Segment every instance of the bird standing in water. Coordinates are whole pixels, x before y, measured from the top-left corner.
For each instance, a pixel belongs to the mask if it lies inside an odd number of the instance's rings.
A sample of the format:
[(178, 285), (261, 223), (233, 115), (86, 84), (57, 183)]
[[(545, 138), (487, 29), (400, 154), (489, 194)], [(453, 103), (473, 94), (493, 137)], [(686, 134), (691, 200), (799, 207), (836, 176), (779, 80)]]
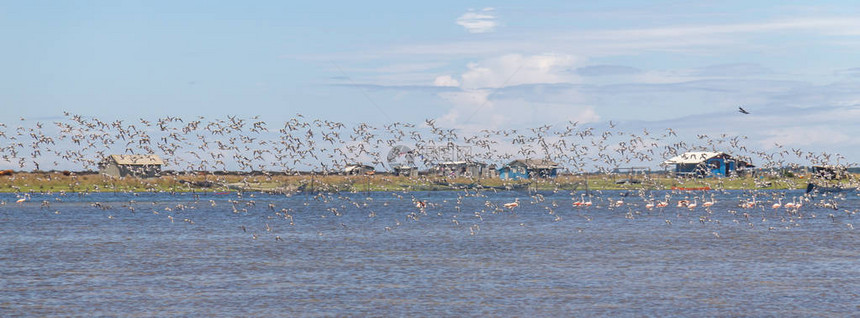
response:
[(508, 203), (506, 203), (503, 205), (505, 208), (512, 209), (518, 206), (519, 204), (519, 200), (517, 197), (514, 202)]

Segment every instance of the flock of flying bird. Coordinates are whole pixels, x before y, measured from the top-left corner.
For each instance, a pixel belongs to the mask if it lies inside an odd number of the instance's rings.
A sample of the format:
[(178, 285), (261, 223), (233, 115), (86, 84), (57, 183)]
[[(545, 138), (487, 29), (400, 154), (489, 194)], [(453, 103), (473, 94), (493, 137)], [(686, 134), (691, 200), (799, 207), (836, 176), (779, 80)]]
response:
[[(362, 163), (390, 169), (386, 154), (395, 145), (408, 145), (416, 150), (419, 165), (430, 167), (437, 163), (454, 159), (504, 164), (513, 159), (525, 158), (546, 159), (556, 162), (574, 174), (598, 172), (608, 176), (620, 167), (652, 164), (688, 151), (726, 152), (749, 161), (777, 176), (783, 168), (795, 166), (800, 161), (812, 166), (846, 162), (844, 157), (826, 153), (816, 154), (775, 144), (772, 152), (759, 151), (745, 144), (748, 138), (723, 134), (716, 136), (701, 135), (687, 139), (680, 137), (671, 128), (655, 133), (642, 128), (632, 132), (621, 129), (611, 121), (606, 129), (569, 122), (526, 129), (481, 130), (468, 132), (439, 127), (432, 119), (421, 124), (395, 123), (378, 126), (365, 123), (353, 124), (306, 118), (299, 113), (280, 125), (272, 126), (257, 117), (247, 119), (231, 116), (221, 119), (167, 117), (133, 122), (112, 121), (66, 113), (65, 119), (49, 124), (38, 122), (29, 126), (0, 124), (0, 163), (14, 164), (20, 169), (45, 170), (64, 170), (70, 167), (97, 168), (100, 161), (112, 154), (159, 154), (174, 171), (264, 171), (296, 174), (300, 172), (337, 173), (349, 164)], [(711, 222), (715, 205), (725, 206), (735, 222), (754, 226), (752, 219), (774, 217), (794, 227), (804, 218), (816, 218), (816, 213), (805, 214), (803, 207), (809, 205), (853, 215), (856, 210), (839, 208), (846, 194), (817, 197), (798, 195), (783, 203), (785, 192), (747, 191), (730, 205), (720, 205), (713, 194), (668, 191), (590, 192), (574, 191), (569, 194), (570, 201), (548, 200), (540, 193), (530, 192), (528, 201), (501, 202), (479, 190), (463, 190), (456, 199), (433, 202), (417, 198), (415, 192), (391, 193), (401, 202), (409, 202), (407, 206), (394, 204), (405, 213), (406, 219), (416, 221), (434, 210), (437, 216), (449, 217), (456, 227), (468, 217), (472, 222), (468, 232), (477, 234), (484, 216), (517, 212), (526, 204), (542, 208), (558, 222), (566, 211), (590, 221), (587, 211), (620, 210), (627, 217), (669, 211), (680, 218), (682, 212), (700, 211), (697, 222)], [(314, 193), (312, 202), (320, 203), (321, 217), (338, 216), (352, 208), (365, 208), (374, 204), (371, 198), (360, 200), (335, 193)], [(464, 147), (470, 149), (468, 158), (446, 158), (425, 149)], [(273, 217), (294, 224), (295, 208), (279, 208), (272, 203), (267, 206)], [(234, 213), (245, 213), (256, 208), (254, 199), (229, 200)], [(482, 208), (464, 211), (464, 200), (484, 200)], [(187, 206), (164, 207), (168, 213), (186, 210)], [(390, 230), (403, 223), (399, 220), (383, 229)], [(827, 213), (834, 221), (839, 212)], [(266, 232), (273, 232), (270, 224), (266, 223)], [(665, 224), (672, 225), (672, 218), (665, 218)], [(384, 209), (392, 202), (386, 201), (379, 209)], [(125, 205), (134, 212), (136, 204)], [(370, 211), (367, 217), (376, 217), (376, 212)], [(27, 202), (26, 193), (18, 202)], [(740, 106), (739, 113), (750, 114)], [(775, 214), (765, 213), (768, 206)]]
[(569, 122), (526, 129), (462, 131), (438, 127), (432, 119), (420, 125), (397, 122), (380, 126), (363, 123), (349, 125), (339, 122), (306, 118), (299, 113), (275, 128), (257, 117), (247, 119), (230, 116), (224, 119), (207, 120), (203, 117), (188, 119), (169, 116), (155, 120), (141, 119), (137, 122), (109, 121), (67, 113), (65, 119), (46, 124), (39, 122), (29, 126), (0, 124), (0, 163), (11, 164), (22, 170), (53, 170), (96, 169), (100, 161), (112, 154), (159, 154), (174, 171), (265, 171), (338, 173), (349, 164), (362, 163), (390, 169), (386, 156), (393, 146), (406, 145), (417, 150), (425, 166), (451, 159), (434, 156), (428, 149), (459, 147), (470, 149), (470, 158), (455, 158), (503, 164), (515, 158), (549, 159), (560, 164), (574, 174), (593, 171), (608, 173), (619, 167), (652, 164), (688, 151), (724, 151), (746, 160), (758, 159), (757, 166), (764, 168), (780, 168), (790, 166), (799, 161), (812, 166), (845, 162), (845, 158), (835, 154), (806, 152), (776, 144), (773, 152), (760, 151), (746, 145), (747, 137), (722, 134), (717, 136), (697, 135), (695, 139), (679, 137), (670, 127), (657, 134), (641, 127), (638, 132), (624, 131), (611, 121), (606, 129)]

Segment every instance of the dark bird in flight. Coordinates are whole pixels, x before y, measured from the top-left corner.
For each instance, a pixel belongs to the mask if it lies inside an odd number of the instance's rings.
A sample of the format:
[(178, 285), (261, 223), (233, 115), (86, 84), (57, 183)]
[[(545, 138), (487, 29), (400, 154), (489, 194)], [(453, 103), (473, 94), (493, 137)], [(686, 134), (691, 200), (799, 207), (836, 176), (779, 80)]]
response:
[(743, 114), (751, 114), (743, 108), (741, 107), (737, 107), (739, 108), (739, 112)]

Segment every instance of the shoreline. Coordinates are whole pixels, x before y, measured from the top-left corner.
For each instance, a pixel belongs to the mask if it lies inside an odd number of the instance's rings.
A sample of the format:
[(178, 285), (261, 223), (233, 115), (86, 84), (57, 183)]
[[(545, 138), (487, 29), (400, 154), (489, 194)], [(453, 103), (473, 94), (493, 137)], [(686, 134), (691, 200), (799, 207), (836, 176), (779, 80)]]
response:
[[(781, 177), (676, 178), (665, 174), (654, 174), (636, 178), (634, 183), (621, 183), (630, 177), (626, 175), (593, 174), (585, 175), (566, 175), (550, 179), (502, 180), (495, 177), (477, 180), (464, 178), (453, 179), (437, 176), (404, 177), (380, 174), (374, 175), (256, 175), (192, 173), (146, 178), (127, 177), (117, 178), (94, 173), (34, 172), (19, 172), (9, 175), (0, 176), (0, 193), (95, 192), (218, 192), (230, 191), (282, 193), (317, 192), (367, 192), (390, 191), (462, 191), (466, 190), (495, 191), (525, 190), (534, 191), (592, 191), (615, 190), (642, 191), (663, 190), (686, 191), (739, 190), (792, 190), (805, 189), (809, 180), (803, 176)], [(855, 187), (855, 176), (851, 175), (847, 179), (835, 181), (812, 179), (818, 185)]]

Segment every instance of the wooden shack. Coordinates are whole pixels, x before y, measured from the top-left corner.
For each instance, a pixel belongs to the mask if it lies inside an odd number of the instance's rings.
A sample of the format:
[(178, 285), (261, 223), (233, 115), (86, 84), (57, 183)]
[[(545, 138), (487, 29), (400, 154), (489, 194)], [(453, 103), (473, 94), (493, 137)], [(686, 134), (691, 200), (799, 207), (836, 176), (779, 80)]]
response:
[(490, 178), (493, 174), (487, 164), (478, 162), (464, 161), (451, 161), (449, 162), (444, 162), (436, 165), (431, 171), (434, 174), (445, 177), (454, 178), (458, 178), (462, 177), (467, 178)]
[(396, 176), (417, 177), (418, 175), (418, 169), (417, 167), (409, 166), (403, 165), (405, 166), (397, 166), (393, 168), (393, 174)]
[(375, 169), (373, 166), (361, 164), (349, 164), (344, 168), (343, 173), (345, 175), (371, 175), (375, 173)]
[(103, 174), (115, 177), (124, 177), (129, 176), (145, 178), (157, 176), (161, 171), (161, 169), (164, 164), (163, 160), (158, 155), (110, 155), (99, 164), (99, 171)]

